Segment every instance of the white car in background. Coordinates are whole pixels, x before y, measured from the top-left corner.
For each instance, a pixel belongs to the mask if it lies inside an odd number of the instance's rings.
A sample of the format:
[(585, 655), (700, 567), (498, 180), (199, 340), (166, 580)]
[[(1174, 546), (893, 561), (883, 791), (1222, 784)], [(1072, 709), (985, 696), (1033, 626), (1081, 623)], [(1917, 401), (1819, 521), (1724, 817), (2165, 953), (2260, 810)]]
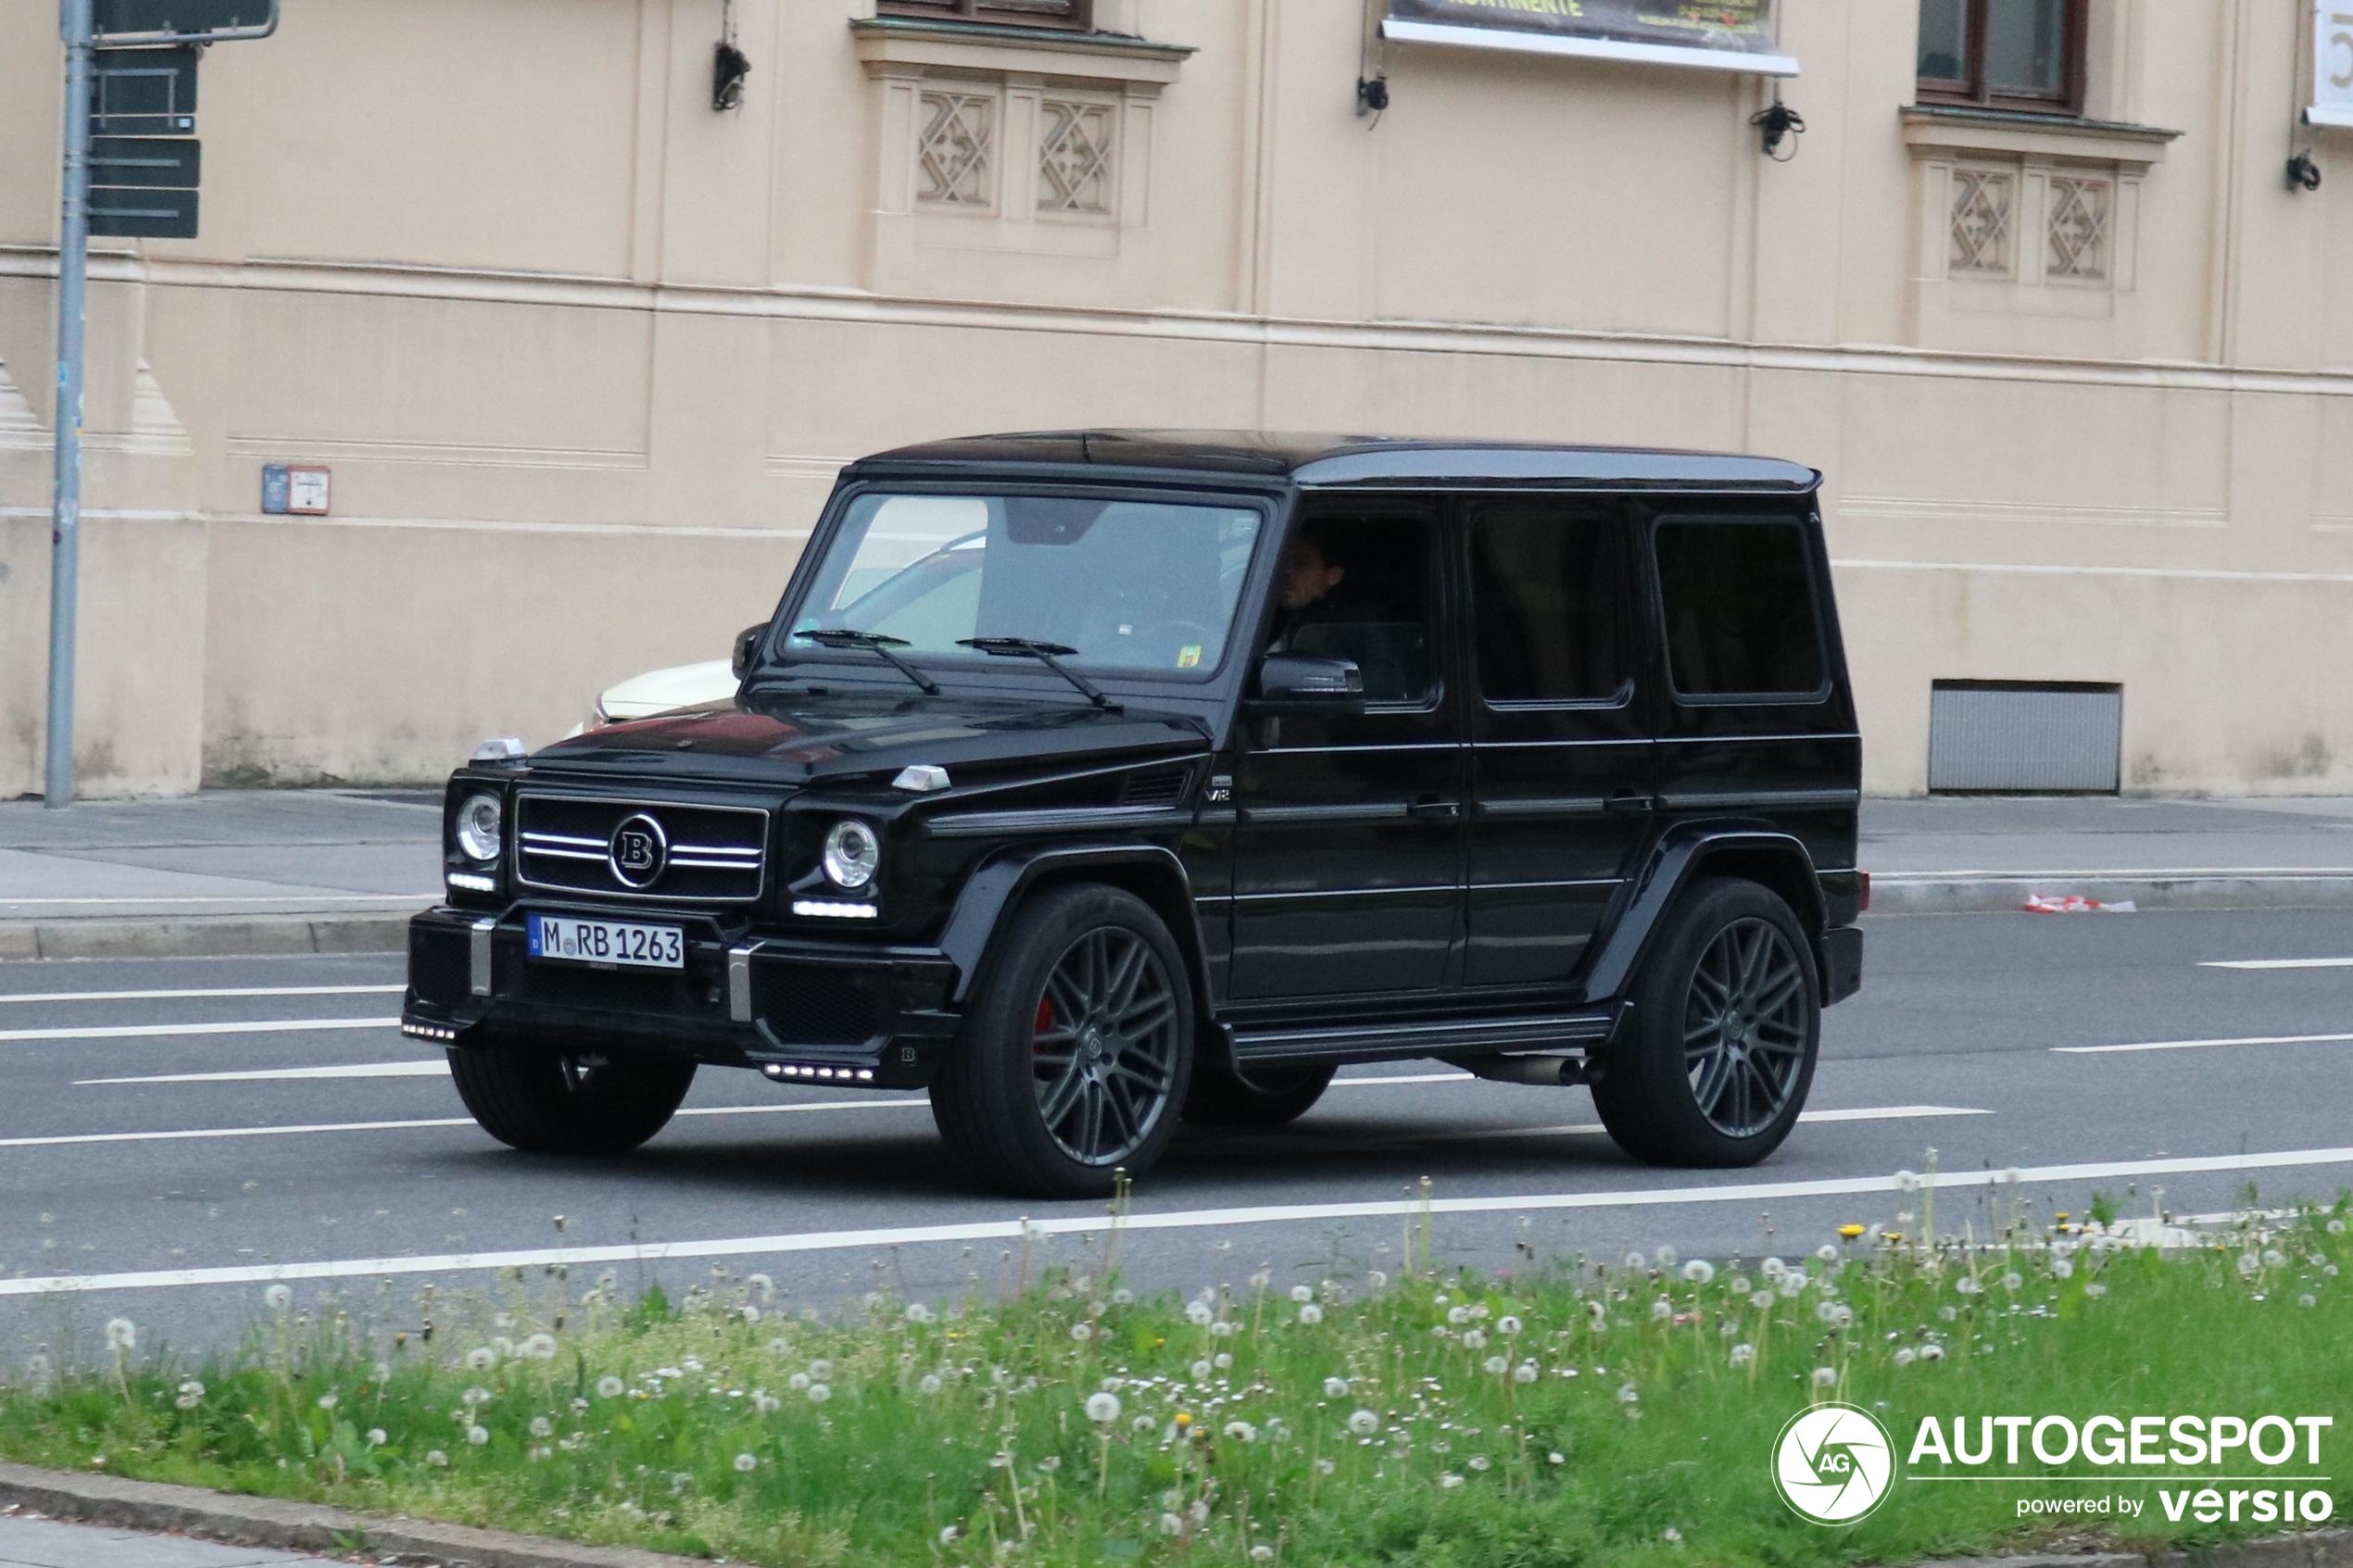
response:
[(635, 675), (606, 689), (597, 700), (592, 717), (570, 733), (573, 736), (615, 722), (644, 718), (679, 709), (733, 699), (740, 684), (731, 660), (720, 659), (668, 668)]

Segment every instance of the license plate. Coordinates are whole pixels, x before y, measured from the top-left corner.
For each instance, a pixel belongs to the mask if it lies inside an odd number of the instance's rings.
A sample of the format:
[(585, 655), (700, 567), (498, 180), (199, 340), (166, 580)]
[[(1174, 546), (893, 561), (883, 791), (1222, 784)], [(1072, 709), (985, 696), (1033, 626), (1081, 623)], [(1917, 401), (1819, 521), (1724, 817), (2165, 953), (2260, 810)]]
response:
[(644, 925), (533, 913), (527, 919), (529, 953), (533, 958), (608, 965), (676, 970), (684, 968), (683, 931), (676, 927)]

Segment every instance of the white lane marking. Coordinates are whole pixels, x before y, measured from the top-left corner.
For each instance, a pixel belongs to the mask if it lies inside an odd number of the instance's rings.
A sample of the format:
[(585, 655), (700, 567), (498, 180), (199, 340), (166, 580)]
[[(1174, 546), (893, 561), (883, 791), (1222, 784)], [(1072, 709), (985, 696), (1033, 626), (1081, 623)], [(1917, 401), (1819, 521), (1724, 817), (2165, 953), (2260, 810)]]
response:
[(2327, 958), (2201, 961), (2199, 967), (2250, 971), (2339, 968), (2353, 967), (2353, 957)]
[[(164, 1130), (145, 1132), (39, 1135), (0, 1139), (0, 1148), (154, 1141), (174, 1141), (405, 1129), (474, 1126), (471, 1116), (337, 1123), (296, 1124), (232, 1128)], [(925, 1107), (928, 1101), (810, 1102), (782, 1105), (687, 1108), (673, 1113), (679, 1117), (801, 1112), (843, 1110), (895, 1110)]]
[[(1988, 1109), (1920, 1106), (1845, 1109), (1802, 1112), (1797, 1120), (1802, 1123), (1857, 1122), (1983, 1115), (1994, 1114)], [(1519, 1127), (1439, 1134), (1418, 1140), (1424, 1142), (1536, 1136), (1600, 1135), (1607, 1131), (1601, 1123), (1542, 1127)]]
[(352, 903), (432, 903), (443, 896), (439, 889), (429, 892), (410, 894), (339, 894), (266, 896), (174, 897), (94, 897), (0, 899), (0, 909), (28, 907), (101, 906), (294, 904), (308, 909)]
[[(446, 1062), (439, 1060), (409, 1061), (117, 1077), (74, 1081), (77, 1086), (171, 1083), (230, 1082), (334, 1078), (367, 1078), (427, 1077), (447, 1074)], [(1350, 1086), (1478, 1082), (1466, 1073), (1449, 1073), (1335, 1079), (1333, 1086)], [(928, 1104), (920, 1099), (912, 1103)]]
[[(360, 1277), (598, 1263), (773, 1255), (906, 1245), (993, 1240), (1104, 1231), (1111, 1223), (1100, 1211), (1071, 1216), (625, 1245), (391, 1257), (0, 1280), (0, 1297)], [(1702, 1186), (1481, 1197), (1199, 1210), (1128, 1215), (1124, 1227), (1134, 1231), (1195, 1229), (1434, 1213), (1483, 1213), (1741, 1203), (1896, 1192), (1894, 1175), (1773, 1183), (1730, 1182)], [(2339, 1147), (2246, 1155), (2081, 1163), (2025, 1168), (2017, 1173), (2020, 1184), (2128, 1179), (2163, 1175), (2353, 1164), (2353, 1148)], [(1992, 1171), (1941, 1173), (1922, 1180), (1939, 1189), (1963, 1189), (1998, 1185), (2008, 1173)]]
[(122, 1085), (350, 1078), (446, 1077), (449, 1071), (446, 1060), (345, 1064), (339, 1065), (106, 1078), (75, 1081), (75, 1086)]
[(2068, 1054), (2099, 1054), (2244, 1046), (2310, 1043), (2334, 1043), (2353, 1041), (2353, 1034), (2323, 1034), (2320, 1035), (2176, 1040), (2108, 1045), (2050, 1047), (2055, 1052)]
[(374, 1019), (344, 1018), (79, 1027), (54, 1029), (25, 1029), (0, 1031), (0, 1042), (125, 1038), (155, 1038), (215, 1035), (396, 1028), (401, 1021), (396, 1017)]
[(2082, 881), (2118, 881), (2263, 878), (2287, 880), (2341, 880), (2353, 876), (2353, 868), (2299, 867), (2202, 867), (2196, 868), (1999, 870), (1994, 869), (1877, 872), (1873, 879), (1876, 885), (1917, 884), (1981, 881), (2010, 883), (2065, 879)]
[(403, 985), (278, 986), (157, 990), (88, 991), (18, 994), (0, 993), (0, 1004), (299, 996), (347, 996), (403, 993)]

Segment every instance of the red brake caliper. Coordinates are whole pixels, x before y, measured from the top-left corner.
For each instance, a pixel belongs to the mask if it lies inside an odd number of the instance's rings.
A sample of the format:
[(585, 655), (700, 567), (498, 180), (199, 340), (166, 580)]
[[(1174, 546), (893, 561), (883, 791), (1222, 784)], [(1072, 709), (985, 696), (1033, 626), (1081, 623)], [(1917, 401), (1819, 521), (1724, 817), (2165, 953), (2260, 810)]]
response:
[[(1040, 997), (1034, 1023), (1034, 1036), (1042, 1036), (1052, 1027), (1053, 1020), (1052, 1005), (1050, 998)], [(1034, 1042), (1034, 1050), (1043, 1047)]]

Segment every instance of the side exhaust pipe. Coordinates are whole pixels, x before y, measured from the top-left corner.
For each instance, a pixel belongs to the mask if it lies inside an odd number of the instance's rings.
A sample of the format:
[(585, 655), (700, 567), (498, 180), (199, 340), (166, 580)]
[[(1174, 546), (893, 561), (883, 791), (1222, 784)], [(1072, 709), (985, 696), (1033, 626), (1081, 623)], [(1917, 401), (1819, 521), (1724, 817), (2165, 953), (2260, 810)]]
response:
[(1535, 1055), (1488, 1055), (1448, 1058), (1453, 1064), (1484, 1080), (1543, 1086), (1566, 1086), (1591, 1084), (1600, 1076), (1600, 1064), (1586, 1055), (1539, 1054)]

